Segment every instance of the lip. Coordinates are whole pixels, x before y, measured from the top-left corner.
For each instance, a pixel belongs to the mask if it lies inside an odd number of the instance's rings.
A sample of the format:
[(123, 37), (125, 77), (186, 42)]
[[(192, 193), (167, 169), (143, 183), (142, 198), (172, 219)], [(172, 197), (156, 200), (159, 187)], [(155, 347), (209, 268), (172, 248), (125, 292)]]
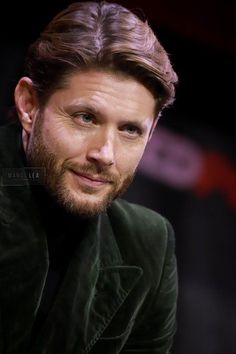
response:
[(111, 181), (104, 179), (100, 178), (100, 177), (88, 175), (77, 172), (73, 170), (72, 171), (80, 181), (81, 182), (84, 184), (88, 185), (86, 186), (97, 187), (104, 186), (111, 183), (109, 182)]

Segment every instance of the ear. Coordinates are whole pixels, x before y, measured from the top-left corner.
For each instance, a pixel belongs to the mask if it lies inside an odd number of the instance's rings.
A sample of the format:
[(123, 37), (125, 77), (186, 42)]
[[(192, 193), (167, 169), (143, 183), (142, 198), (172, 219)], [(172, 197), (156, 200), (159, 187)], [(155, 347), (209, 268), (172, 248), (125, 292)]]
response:
[(148, 141), (150, 141), (150, 139), (151, 139), (156, 126), (158, 121), (159, 117), (155, 117), (153, 121), (153, 123), (151, 129), (149, 133)]
[(25, 133), (29, 135), (31, 133), (33, 125), (34, 120), (39, 107), (37, 97), (32, 80), (30, 78), (26, 77), (22, 77), (18, 82), (18, 83), (15, 89), (15, 102), (18, 115), (19, 118), (22, 126)]

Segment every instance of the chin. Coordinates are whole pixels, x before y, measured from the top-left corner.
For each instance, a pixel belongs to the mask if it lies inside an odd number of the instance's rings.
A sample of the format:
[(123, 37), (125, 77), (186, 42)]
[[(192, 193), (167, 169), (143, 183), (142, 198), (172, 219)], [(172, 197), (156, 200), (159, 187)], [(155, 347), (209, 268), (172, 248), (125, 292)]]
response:
[(92, 217), (98, 215), (106, 210), (117, 195), (117, 188), (113, 188), (112, 186), (107, 186), (100, 190), (92, 189), (80, 185), (74, 182), (74, 179), (71, 179), (68, 175), (64, 175), (62, 178), (58, 179), (56, 183), (51, 184), (49, 188), (51, 193), (55, 198), (58, 204), (68, 212), (74, 214), (79, 215), (83, 217)]
[(92, 217), (97, 215), (105, 211), (112, 201), (110, 194), (106, 193), (105, 196), (100, 194), (87, 194), (80, 191), (76, 191), (65, 188), (61, 188), (59, 193), (57, 193), (56, 197), (59, 204), (68, 212), (79, 215), (85, 217)]

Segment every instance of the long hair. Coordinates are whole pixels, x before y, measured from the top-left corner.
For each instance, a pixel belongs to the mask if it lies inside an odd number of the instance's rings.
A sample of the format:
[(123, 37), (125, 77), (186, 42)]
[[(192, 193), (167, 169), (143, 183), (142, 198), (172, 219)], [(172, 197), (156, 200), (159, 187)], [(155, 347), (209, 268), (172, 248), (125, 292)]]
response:
[(172, 67), (168, 55), (147, 22), (142, 20), (136, 15), (122, 6), (114, 3), (103, 2), (86, 2), (74, 3), (54, 17), (36, 41), (30, 46), (26, 59), (25, 74), (32, 79), (41, 105), (45, 104), (52, 93), (57, 89), (65, 86), (67, 77), (72, 73), (93, 68), (116, 71), (132, 76), (151, 90), (157, 100), (158, 114), (166, 106), (173, 102), (175, 95), (175, 86), (177, 82), (177, 76)]

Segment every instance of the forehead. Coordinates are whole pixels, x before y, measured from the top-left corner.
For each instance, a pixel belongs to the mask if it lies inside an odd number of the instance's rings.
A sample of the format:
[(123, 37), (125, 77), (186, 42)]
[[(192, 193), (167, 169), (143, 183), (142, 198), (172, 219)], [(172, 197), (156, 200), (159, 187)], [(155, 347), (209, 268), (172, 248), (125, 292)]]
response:
[(142, 84), (132, 77), (119, 73), (108, 71), (89, 70), (91, 71), (72, 73), (67, 79), (64, 88), (57, 91), (53, 94), (49, 101), (53, 101), (58, 104), (67, 104), (88, 103), (94, 106), (95, 109), (112, 109), (129, 111), (135, 113), (139, 112), (140, 115), (151, 116), (153, 117), (155, 110), (156, 101), (151, 92)]

